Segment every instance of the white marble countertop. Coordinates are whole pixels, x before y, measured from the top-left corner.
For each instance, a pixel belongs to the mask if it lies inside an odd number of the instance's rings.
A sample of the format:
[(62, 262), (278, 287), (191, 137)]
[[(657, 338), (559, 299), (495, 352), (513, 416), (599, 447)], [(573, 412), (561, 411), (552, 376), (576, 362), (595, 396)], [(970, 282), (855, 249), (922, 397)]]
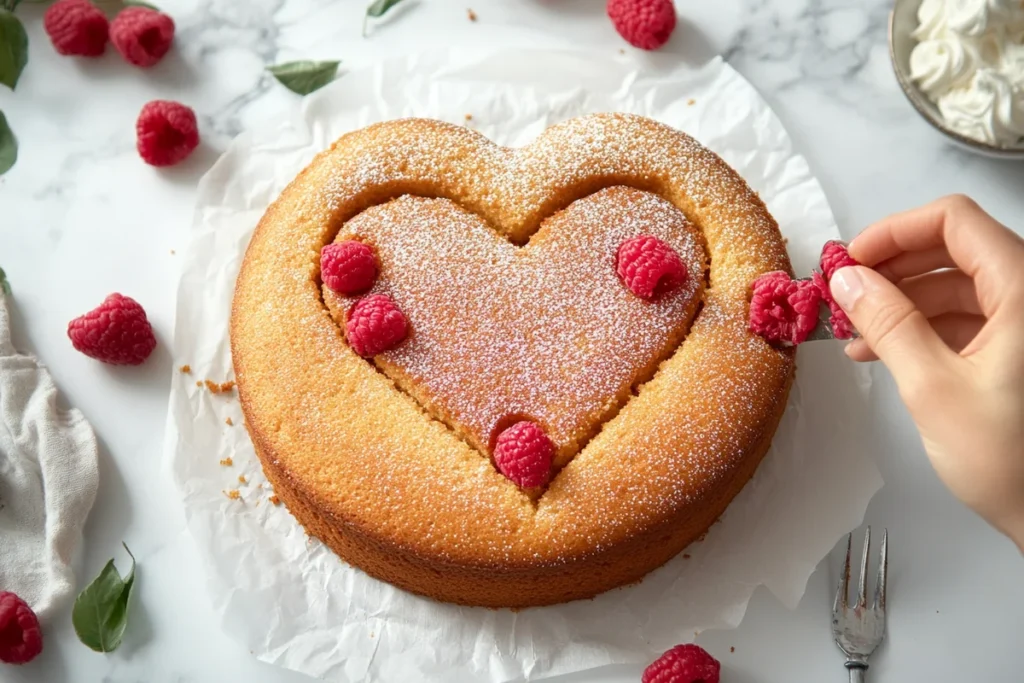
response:
[[(92, 577), (126, 540), (140, 562), (131, 626), (120, 651), (98, 655), (76, 642), (66, 608), (48, 626), (44, 655), (28, 668), (0, 668), (0, 681), (196, 683), (242, 680), (257, 683), (309, 679), (258, 662), (221, 630), (204, 592), (204, 577), (160, 450), (173, 352), (169, 347), (178, 264), (175, 255), (190, 224), (196, 182), (233, 135), (295, 105), (295, 96), (271, 82), (262, 66), (298, 58), (343, 59), (343, 70), (387, 56), (438, 45), (517, 45), (617, 50), (624, 46), (597, 0), (471, 0), (479, 21), (468, 21), (466, 0), (408, 0), (364, 40), (360, 35), (364, 0), (161, 0), (178, 24), (176, 47), (160, 65), (147, 72), (126, 67), (112, 50), (98, 61), (66, 60), (55, 55), (41, 28), (41, 7), (25, 3), (17, 10), (29, 29), (31, 59), (15, 94), (0, 87), (0, 104), (20, 142), (19, 162), (0, 182), (0, 261), (15, 289), (15, 342), (48, 363), (68, 402), (84, 410), (101, 440), (101, 486), (77, 567), (80, 583)], [(765, 94), (824, 185), (844, 235), (851, 236), (871, 220), (951, 192), (968, 192), (1000, 220), (1024, 229), (1024, 166), (974, 157), (950, 147), (915, 115), (899, 91), (888, 62), (884, 32), (890, 0), (723, 0), (677, 3), (682, 21), (669, 45), (655, 58), (701, 62), (720, 52)], [(891, 539), (890, 638), (872, 663), (873, 680), (1020, 680), (1019, 650), (1024, 626), (1024, 563), (1018, 551), (952, 499), (928, 468), (921, 446), (885, 371), (878, 367), (873, 395), (874, 433), (864, 435), (864, 458), (876, 457), (887, 483), (868, 509), (868, 522), (889, 527)], [(791, 613), (759, 589), (739, 630), (702, 633), (698, 641), (723, 661), (723, 681), (734, 683), (846, 680), (840, 656), (831, 644), (828, 622), (838, 555), (813, 574), (800, 607)], [(144, 303), (162, 344), (142, 368), (108, 368), (71, 350), (65, 324), (114, 291), (129, 294)], [(162, 172), (143, 165), (135, 153), (134, 120), (143, 103), (154, 98), (178, 99), (197, 109), (204, 143), (186, 164)], [(616, 667), (559, 679), (563, 681), (638, 682), (640, 667)]]

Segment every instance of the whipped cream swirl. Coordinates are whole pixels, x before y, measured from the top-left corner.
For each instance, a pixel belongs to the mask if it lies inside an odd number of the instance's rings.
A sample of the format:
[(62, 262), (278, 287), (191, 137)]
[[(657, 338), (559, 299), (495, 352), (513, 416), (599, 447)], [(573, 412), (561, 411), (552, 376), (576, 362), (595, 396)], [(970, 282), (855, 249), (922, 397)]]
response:
[(912, 35), (919, 41), (910, 58), (911, 78), (928, 98), (935, 103), (949, 127), (968, 137), (997, 146), (1008, 147), (1024, 144), (1024, 0), (923, 0), (918, 11), (919, 25)]

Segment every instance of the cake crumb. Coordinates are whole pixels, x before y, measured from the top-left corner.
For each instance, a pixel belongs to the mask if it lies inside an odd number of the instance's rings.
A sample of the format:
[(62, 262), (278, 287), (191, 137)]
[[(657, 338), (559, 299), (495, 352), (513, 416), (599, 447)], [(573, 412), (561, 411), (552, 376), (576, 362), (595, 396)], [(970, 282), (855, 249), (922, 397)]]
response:
[(624, 55), (626, 54), (626, 52), (625, 48), (619, 48), (619, 54)]
[(239, 500), (241, 496), (240, 491), (236, 489), (231, 489), (224, 492), (227, 497), (232, 500)]
[(228, 426), (233, 426), (233, 422), (230, 416), (225, 418), (225, 424)]
[(691, 555), (689, 554), (684, 554), (683, 557), (685, 559), (690, 559), (691, 557)]
[(176, 253), (177, 252), (173, 249), (171, 249), (170, 252), (171, 255), (175, 255)]
[(226, 458), (222, 459), (218, 462), (222, 466), (228, 467), (233, 465), (233, 460), (230, 456)]
[(238, 482), (241, 484), (246, 484), (247, 480), (244, 474), (240, 474), (238, 477)]
[(201, 380), (197, 380), (196, 382), (196, 386), (201, 387), (203, 386), (203, 382)]
[(184, 374), (190, 374), (191, 372), (191, 368), (189, 364), (185, 364), (181, 366), (180, 365), (179, 371)]
[(232, 391), (235, 385), (235, 381), (228, 381), (221, 383), (214, 382), (213, 380), (207, 379), (202, 382), (210, 392), (214, 394), (226, 393)]
[(687, 103), (688, 106), (692, 106), (696, 104), (696, 100), (691, 98), (691, 99), (688, 100)]
[(734, 653), (735, 652), (735, 648), (736, 647), (732, 646), (730, 648), (730, 653)]
[(464, 117), (466, 121), (471, 121), (473, 118), (472, 114), (468, 113)]
[(467, 11), (468, 19), (472, 22), (473, 22), (477, 21), (477, 14), (471, 9), (467, 9)]
[(275, 494), (270, 496), (269, 500), (272, 504), (276, 506), (280, 505), (280, 501), (279, 497)]

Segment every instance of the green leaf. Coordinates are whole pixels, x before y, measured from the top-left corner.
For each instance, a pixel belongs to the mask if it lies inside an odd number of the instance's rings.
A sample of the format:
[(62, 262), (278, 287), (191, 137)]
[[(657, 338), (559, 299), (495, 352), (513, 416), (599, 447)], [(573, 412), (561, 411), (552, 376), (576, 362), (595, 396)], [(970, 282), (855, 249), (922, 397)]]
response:
[(128, 609), (135, 577), (135, 560), (127, 546), (122, 544), (131, 558), (132, 563), (128, 573), (123, 579), (115, 568), (113, 558), (109, 561), (97, 577), (78, 596), (73, 606), (72, 617), (73, 626), (80, 641), (88, 647), (98, 652), (112, 652), (120, 646), (127, 625)]
[(0, 111), (0, 175), (6, 173), (14, 164), (17, 158), (17, 142), (15, 137), (9, 126), (5, 117), (2, 111)]
[(28, 43), (27, 36), (20, 20), (12, 12), (5, 10), (0, 10), (0, 82), (14, 89), (28, 59), (27, 47)]
[(363, 36), (366, 36), (367, 23), (367, 19), (371, 17), (378, 18), (382, 16), (403, 0), (376, 0), (368, 6), (364, 19), (363, 28)]
[(2, 268), (0, 268), (0, 292), (5, 295), (11, 295), (11, 289), (6, 274)]
[(329, 83), (335, 78), (339, 61), (296, 61), (268, 67), (268, 71), (281, 83), (286, 87), (297, 94), (304, 95), (311, 93)]
[(140, 7), (157, 11), (161, 11), (158, 7), (150, 3), (139, 0), (123, 0), (123, 5), (133, 7)]

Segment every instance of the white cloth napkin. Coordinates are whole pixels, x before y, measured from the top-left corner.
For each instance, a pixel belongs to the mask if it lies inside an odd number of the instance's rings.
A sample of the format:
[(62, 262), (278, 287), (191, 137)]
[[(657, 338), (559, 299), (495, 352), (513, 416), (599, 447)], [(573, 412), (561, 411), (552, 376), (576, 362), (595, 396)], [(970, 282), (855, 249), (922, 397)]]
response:
[(34, 357), (18, 354), (11, 342), (10, 317), (7, 298), (0, 292), (0, 590), (15, 592), (43, 617), (73, 592), (75, 579), (71, 566), (72, 557), (81, 540), (84, 523), (96, 497), (98, 485), (97, 442), (91, 427), (79, 410), (64, 411), (57, 408), (57, 389), (49, 374)]

